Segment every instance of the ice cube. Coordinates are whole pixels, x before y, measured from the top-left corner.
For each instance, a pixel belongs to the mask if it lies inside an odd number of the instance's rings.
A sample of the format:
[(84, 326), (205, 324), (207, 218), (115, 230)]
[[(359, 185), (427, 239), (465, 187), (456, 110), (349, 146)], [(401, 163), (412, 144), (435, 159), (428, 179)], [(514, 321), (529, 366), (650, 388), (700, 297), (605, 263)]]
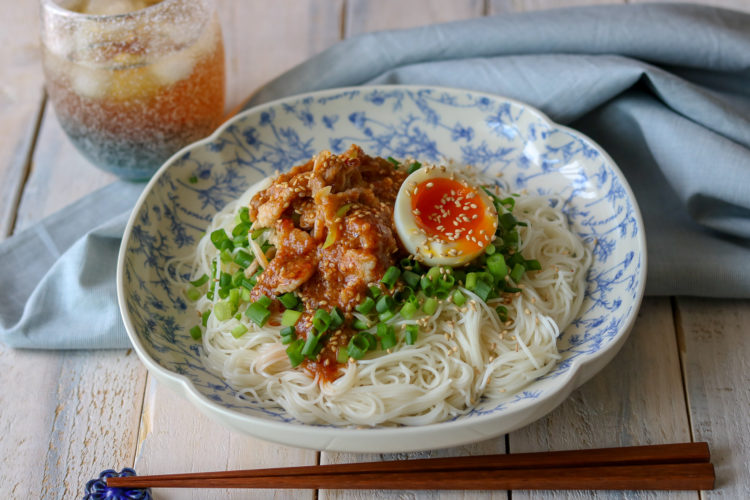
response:
[(83, 97), (94, 98), (101, 98), (105, 96), (110, 83), (110, 73), (105, 70), (93, 68), (78, 64), (73, 64), (71, 68), (70, 80), (73, 91)]
[(167, 55), (159, 59), (150, 65), (150, 69), (159, 83), (164, 86), (173, 84), (190, 76), (196, 62), (188, 51), (181, 51), (179, 52)]

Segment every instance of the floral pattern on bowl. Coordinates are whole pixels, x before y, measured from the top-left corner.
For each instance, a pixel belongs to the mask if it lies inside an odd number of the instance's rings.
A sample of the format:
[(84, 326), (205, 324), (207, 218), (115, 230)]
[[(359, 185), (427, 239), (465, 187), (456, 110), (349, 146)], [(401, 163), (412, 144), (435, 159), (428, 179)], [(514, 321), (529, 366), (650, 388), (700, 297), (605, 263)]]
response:
[[(453, 446), (496, 436), (532, 422), (557, 406), (569, 393), (603, 367), (617, 353), (634, 321), (645, 287), (646, 252), (643, 225), (633, 194), (613, 160), (586, 136), (554, 123), (533, 107), (506, 98), (456, 89), (409, 86), (377, 86), (331, 90), (283, 99), (240, 113), (208, 138), (180, 151), (159, 170), (136, 205), (125, 233), (118, 263), (118, 298), (130, 339), (143, 362), (160, 380), (181, 393), (202, 410), (232, 428), (266, 439), (294, 446), (345, 451), (392, 452)], [(238, 398), (232, 388), (202, 366), (200, 343), (193, 341), (188, 331), (195, 323), (195, 315), (180, 289), (171, 259), (190, 253), (215, 213), (257, 181), (305, 161), (324, 148), (340, 154), (354, 142), (371, 155), (475, 165), (507, 190), (555, 195), (572, 226), (594, 253), (594, 262), (588, 274), (586, 297), (579, 315), (557, 342), (563, 358), (550, 373), (500, 403), (480, 402), (477, 407), (452, 421), (420, 427), (344, 428), (301, 424), (282, 411), (256, 408), (250, 400)]]

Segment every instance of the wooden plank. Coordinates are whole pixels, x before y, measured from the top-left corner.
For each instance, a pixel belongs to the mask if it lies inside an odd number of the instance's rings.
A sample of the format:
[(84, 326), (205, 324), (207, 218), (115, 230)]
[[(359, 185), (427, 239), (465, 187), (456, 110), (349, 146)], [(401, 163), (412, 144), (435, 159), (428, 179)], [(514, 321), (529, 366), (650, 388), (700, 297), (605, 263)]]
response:
[[(190, 403), (151, 378), (145, 396), (135, 468), (139, 474), (159, 474), (192, 471), (209, 471), (307, 465), (317, 465), (317, 453), (313, 451), (286, 447), (266, 442), (228, 430), (202, 414)], [(192, 500), (221, 498), (229, 500), (249, 498), (248, 490), (198, 490), (165, 488), (158, 490), (158, 498), (171, 500), (186, 499)], [(301, 490), (256, 490), (252, 492), (252, 499), (280, 499), (313, 498), (316, 492)]]
[(347, 2), (346, 13), (346, 20), (344, 32), (346, 37), (372, 31), (400, 29), (483, 16), (484, 4), (483, 0), (472, 0), (457, 2), (450, 0), (381, 0), (377, 1), (367, 0), (351, 0)]
[[(469, 18), (478, 17), (483, 14), (483, 2), (474, 1), (468, 2), (436, 1), (432, 0), (401, 2), (397, 0), (377, 1), (355, 0), (347, 3), (345, 34), (351, 36), (376, 30), (405, 28)], [(321, 463), (326, 464), (399, 459), (505, 453), (505, 438), (501, 437), (480, 443), (455, 448), (412, 453), (388, 454), (364, 454), (321, 452)], [(427, 491), (413, 492), (383, 491), (373, 492), (354, 490), (320, 490), (319, 499), (350, 499), (406, 497), (415, 499), (424, 498), (455, 498), (459, 495), (466, 499), (507, 499), (507, 493), (503, 491), (491, 492), (471, 492)]]
[[(295, 0), (285, 0), (277, 2), (228, 2), (219, 4), (227, 56), (228, 82), (228, 108), (232, 108), (241, 102), (259, 85), (339, 40), (342, 0), (327, 1), (313, 0), (302, 2)], [(298, 465), (312, 465), (318, 463), (318, 454), (314, 451), (288, 448), (244, 436), (230, 431), (200, 415), (190, 404), (175, 397), (168, 388), (150, 380), (148, 402), (141, 427), (139, 451), (135, 466), (139, 473), (176, 472)], [(167, 498), (216, 498), (216, 491), (169, 490)], [(306, 498), (314, 496), (314, 491), (304, 492), (285, 492), (283, 498)], [(221, 498), (247, 498), (247, 491), (222, 492)], [(258, 498), (274, 496), (273, 491), (257, 492)]]
[(716, 300), (692, 298), (677, 298), (680, 344), (694, 441), (708, 441), (717, 475), (717, 490), (705, 493), (704, 498), (750, 498), (750, 417), (750, 369), (747, 362), (750, 357), (750, 343), (747, 336), (750, 331), (750, 300)]
[(581, 6), (607, 4), (621, 4), (626, 3), (626, 0), (489, 0), (489, 15), (518, 12), (523, 12), (540, 10), (557, 8)]
[(0, 47), (0, 66), (3, 70), (2, 84), (0, 83), (0, 146), (0, 241), (11, 233), (17, 205), (26, 175), (27, 162), (36, 132), (38, 118), (43, 100), (43, 81), (38, 38), (39, 16), (39, 2), (20, 2), (3, 9), (2, 31), (5, 42)]
[(108, 468), (120, 468), (131, 464), (134, 459), (136, 432), (145, 380), (145, 370), (132, 351), (51, 352), (13, 351), (0, 344), (0, 409), (0, 498), (37, 498), (60, 499), (80, 497), (86, 482)]
[(44, 217), (53, 213), (94, 190), (115, 181), (116, 177), (96, 167), (77, 151), (62, 129), (57, 119), (52, 105), (48, 103), (39, 133), (38, 141), (33, 157), (33, 164), (19, 205), (16, 223), (16, 231), (23, 229)]
[(260, 86), (287, 70), (332, 45), (340, 39), (341, 14), (344, 0), (278, 0), (273, 2), (249, 1), (218, 2), (225, 44), (227, 69), (227, 109), (233, 109), (243, 101)]
[[(600, 373), (576, 391), (558, 408), (542, 419), (509, 435), (510, 453), (686, 442), (691, 440), (686, 406), (683, 393), (678, 353), (671, 306), (668, 298), (648, 298), (644, 302), (630, 337), (616, 358)], [(513, 499), (566, 498), (572, 494), (515, 491)], [(660, 498), (697, 498), (695, 492), (665, 492), (653, 495)]]

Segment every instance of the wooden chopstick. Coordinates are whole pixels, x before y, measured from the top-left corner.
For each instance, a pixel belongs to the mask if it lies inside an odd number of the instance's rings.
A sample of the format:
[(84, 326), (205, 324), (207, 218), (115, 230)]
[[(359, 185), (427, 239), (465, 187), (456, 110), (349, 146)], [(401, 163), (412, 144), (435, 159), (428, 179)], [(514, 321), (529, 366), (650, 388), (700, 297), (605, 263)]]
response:
[(108, 479), (108, 486), (136, 488), (151, 487), (231, 488), (376, 489), (627, 489), (660, 489), (681, 490), (713, 489), (714, 472), (707, 443), (684, 443), (678, 444), (502, 455), (492, 455), (297, 467), (128, 477)]

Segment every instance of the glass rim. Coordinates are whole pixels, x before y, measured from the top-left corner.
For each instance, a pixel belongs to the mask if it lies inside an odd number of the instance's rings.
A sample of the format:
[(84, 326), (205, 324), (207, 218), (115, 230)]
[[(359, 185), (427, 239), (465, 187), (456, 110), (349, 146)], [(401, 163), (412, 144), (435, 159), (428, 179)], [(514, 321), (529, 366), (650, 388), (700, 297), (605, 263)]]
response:
[(49, 12), (62, 17), (75, 18), (83, 20), (98, 21), (104, 21), (137, 17), (148, 15), (159, 8), (166, 6), (170, 4), (180, 2), (185, 0), (162, 0), (155, 4), (150, 5), (146, 7), (128, 12), (117, 14), (90, 14), (73, 11), (62, 6), (55, 0), (40, 0), (41, 7)]

